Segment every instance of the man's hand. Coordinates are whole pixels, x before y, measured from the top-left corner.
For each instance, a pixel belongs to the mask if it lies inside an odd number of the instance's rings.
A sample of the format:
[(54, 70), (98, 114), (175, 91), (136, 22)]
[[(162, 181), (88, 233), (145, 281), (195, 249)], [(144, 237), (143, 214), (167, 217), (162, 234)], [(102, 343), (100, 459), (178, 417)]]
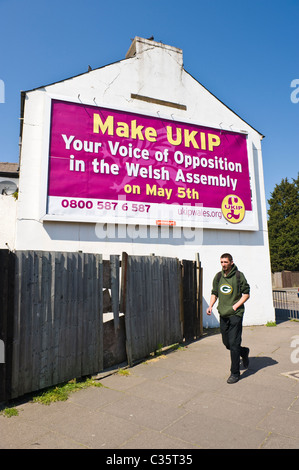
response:
[(213, 294), (212, 293), (209, 306), (206, 311), (207, 315), (211, 315), (212, 311), (212, 308), (215, 303), (216, 303), (217, 299), (217, 297)]
[(250, 296), (248, 295), (250, 294), (242, 294), (242, 296), (240, 300), (235, 304), (232, 307), (234, 311), (235, 311), (248, 300)]

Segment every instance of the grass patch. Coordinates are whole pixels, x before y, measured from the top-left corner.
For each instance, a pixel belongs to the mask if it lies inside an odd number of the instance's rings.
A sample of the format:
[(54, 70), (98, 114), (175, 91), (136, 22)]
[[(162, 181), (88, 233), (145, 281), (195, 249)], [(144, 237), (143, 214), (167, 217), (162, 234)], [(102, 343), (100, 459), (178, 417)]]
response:
[(173, 351), (177, 351), (186, 350), (188, 347), (188, 345), (186, 345), (178, 343), (179, 344), (175, 344), (172, 349)]
[(277, 325), (275, 321), (273, 321), (275, 322), (271, 321), (268, 321), (266, 325), (268, 327), (278, 326)]
[(40, 404), (49, 405), (54, 402), (61, 401), (66, 401), (71, 393), (91, 386), (102, 387), (104, 386), (101, 383), (89, 378), (81, 381), (74, 379), (66, 383), (55, 386), (48, 389), (38, 394), (33, 397), (33, 402), (42, 403)]
[(12, 417), (13, 416), (18, 416), (19, 413), (17, 409), (13, 407), (9, 408), (5, 408), (1, 413), (3, 415), (8, 418)]
[(130, 371), (127, 369), (119, 368), (117, 372), (117, 374), (122, 376), (126, 376), (130, 375)]
[(156, 350), (155, 351), (155, 355), (157, 356), (162, 355), (163, 347), (164, 346), (160, 343), (159, 343)]

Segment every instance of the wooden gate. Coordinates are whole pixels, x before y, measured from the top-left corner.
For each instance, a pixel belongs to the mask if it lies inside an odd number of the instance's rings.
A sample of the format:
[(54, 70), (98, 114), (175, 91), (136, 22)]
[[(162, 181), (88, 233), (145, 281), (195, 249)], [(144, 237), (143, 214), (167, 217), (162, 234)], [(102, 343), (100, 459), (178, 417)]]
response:
[(163, 347), (183, 341), (184, 338), (189, 341), (201, 335), (201, 268), (199, 262), (187, 261), (180, 262), (177, 258), (169, 258), (153, 256), (129, 256), (123, 252), (122, 261), (122, 300), (121, 309), (125, 314), (126, 336), (127, 356), (129, 365), (146, 357), (151, 353)]
[(200, 260), (198, 255), (196, 261), (186, 260), (182, 260), (182, 292), (183, 304), (182, 308), (183, 312), (183, 333), (186, 341), (192, 341), (201, 336), (203, 332), (202, 313), (202, 269)]

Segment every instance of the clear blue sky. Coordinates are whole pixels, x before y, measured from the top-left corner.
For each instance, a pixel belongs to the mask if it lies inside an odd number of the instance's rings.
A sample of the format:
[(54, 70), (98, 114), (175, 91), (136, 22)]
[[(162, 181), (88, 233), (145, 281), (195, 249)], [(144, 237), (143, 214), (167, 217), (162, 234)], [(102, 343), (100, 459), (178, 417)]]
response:
[(299, 0), (113, 0), (109, 1), (97, 0), (0, 0), (0, 79), (5, 86), (5, 102), (0, 98), (0, 161), (18, 162), (20, 102), (20, 92), (61, 80), (87, 71), (88, 65), (96, 68), (124, 59), (133, 37), (138, 36), (147, 38), (153, 35), (155, 40), (183, 49), (184, 69), (253, 127), (266, 136), (262, 143), (266, 198), (268, 199), (276, 184), (286, 177), (290, 179), (297, 177), (299, 166), (299, 103), (291, 102), (292, 81), (299, 78)]

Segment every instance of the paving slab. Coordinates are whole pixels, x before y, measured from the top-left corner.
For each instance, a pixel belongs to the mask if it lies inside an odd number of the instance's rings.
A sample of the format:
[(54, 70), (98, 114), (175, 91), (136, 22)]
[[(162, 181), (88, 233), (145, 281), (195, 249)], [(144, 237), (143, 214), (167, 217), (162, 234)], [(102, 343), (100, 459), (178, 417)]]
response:
[(72, 393), (67, 401), (54, 403), (48, 406), (33, 402), (28, 396), (7, 405), (16, 407), (19, 415), (8, 418), (0, 413), (0, 449), (102, 449), (115, 452), (150, 450), (187, 451), (196, 454), (202, 449), (299, 449), (299, 375), (299, 344), (297, 353), (294, 346), (294, 339), (299, 338), (299, 322), (288, 321), (273, 327), (261, 326), (243, 327), (243, 344), (250, 348), (250, 363), (247, 371), (241, 366), (241, 377), (238, 383), (230, 385), (226, 383), (230, 365), (229, 353), (222, 344), (221, 337), (217, 331), (207, 332), (199, 339), (178, 349), (147, 360), (127, 369), (128, 375), (104, 371), (95, 376), (103, 387), (92, 387)]

